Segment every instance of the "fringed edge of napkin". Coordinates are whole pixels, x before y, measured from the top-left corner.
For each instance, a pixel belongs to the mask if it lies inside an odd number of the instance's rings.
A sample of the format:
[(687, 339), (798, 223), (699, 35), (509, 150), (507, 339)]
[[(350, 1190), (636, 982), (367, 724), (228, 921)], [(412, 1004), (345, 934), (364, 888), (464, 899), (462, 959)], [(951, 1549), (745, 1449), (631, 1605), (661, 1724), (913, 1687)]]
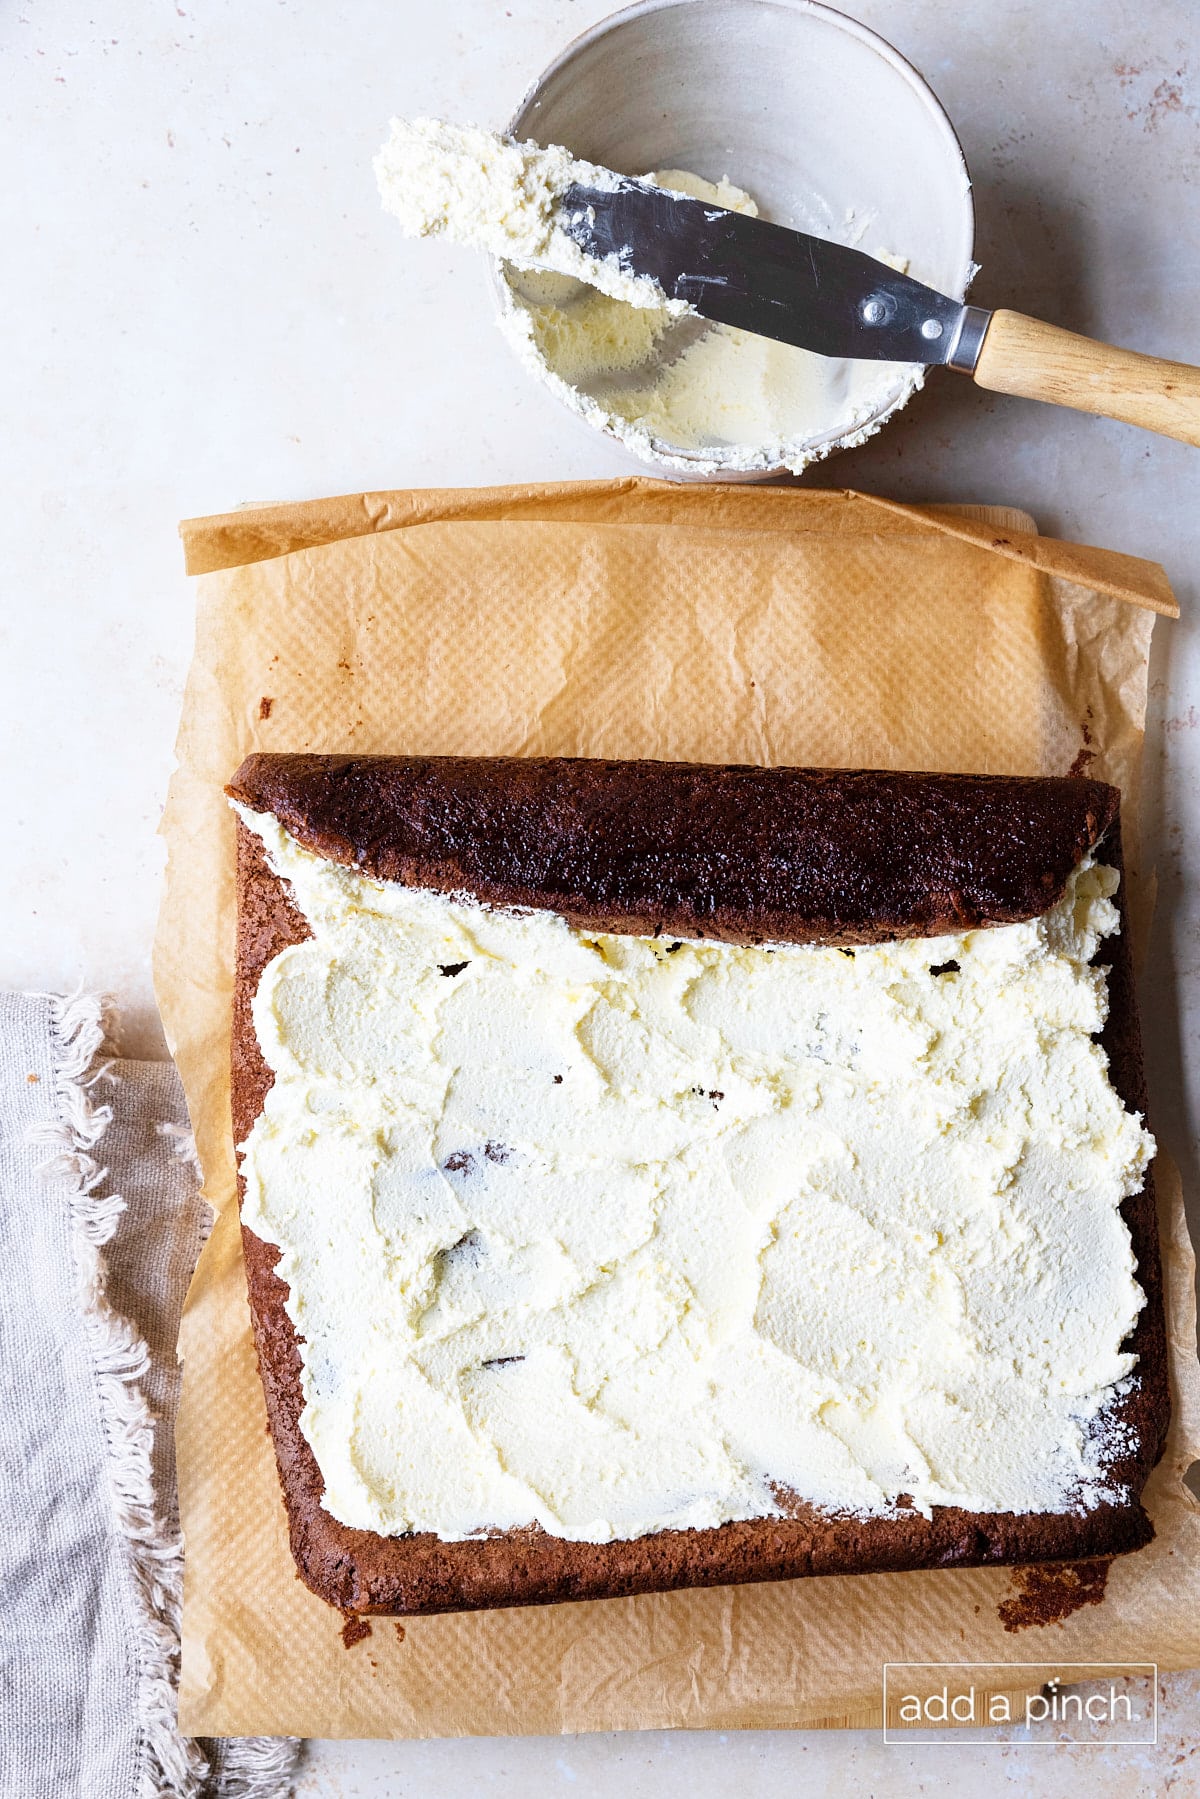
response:
[[(292, 1738), (232, 1738), (210, 1745), (178, 1733), (177, 1712), (183, 1572), (180, 1535), (163, 1520), (153, 1487), (152, 1450), (155, 1422), (140, 1385), (150, 1365), (149, 1349), (132, 1324), (109, 1304), (104, 1246), (111, 1241), (126, 1203), (120, 1195), (100, 1191), (108, 1171), (94, 1156), (114, 1115), (111, 1105), (95, 1103), (92, 1090), (105, 1079), (112, 1080), (109, 1008), (98, 996), (79, 993), (71, 996), (47, 995), (53, 1035), (56, 1122), (33, 1128), (29, 1138), (54, 1150), (46, 1169), (69, 1183), (71, 1228), (77, 1295), (90, 1350), (99, 1411), (108, 1447), (109, 1488), (115, 1527), (127, 1551), (132, 1619), (139, 1663), (140, 1787), (144, 1799), (202, 1799), (206, 1791), (228, 1799), (278, 1799), (289, 1790), (300, 1742)], [(190, 1145), (174, 1126), (161, 1128), (175, 1138), (175, 1152), (186, 1156)]]

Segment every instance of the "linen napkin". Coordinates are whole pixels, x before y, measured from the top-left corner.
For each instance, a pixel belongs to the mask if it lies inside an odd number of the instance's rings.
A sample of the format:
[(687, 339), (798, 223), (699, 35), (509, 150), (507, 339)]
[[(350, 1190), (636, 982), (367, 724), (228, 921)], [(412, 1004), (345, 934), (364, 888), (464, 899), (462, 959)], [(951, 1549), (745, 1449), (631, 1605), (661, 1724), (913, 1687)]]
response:
[(173, 1426), (180, 1384), (175, 1347), (182, 1298), (208, 1228), (209, 1208), (201, 1198), (181, 1087), (172, 1064), (106, 1059), (104, 1008), (95, 997), (0, 994), (0, 1793), (28, 1799), (284, 1799), (299, 1748), (293, 1739), (187, 1739), (175, 1724), (182, 1566), (175, 1486)]

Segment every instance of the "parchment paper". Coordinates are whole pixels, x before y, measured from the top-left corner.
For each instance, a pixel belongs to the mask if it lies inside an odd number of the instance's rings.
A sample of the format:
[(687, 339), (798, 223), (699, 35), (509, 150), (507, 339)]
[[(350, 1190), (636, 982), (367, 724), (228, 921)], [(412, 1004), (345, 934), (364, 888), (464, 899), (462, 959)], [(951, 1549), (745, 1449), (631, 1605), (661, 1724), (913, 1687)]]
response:
[(237, 1228), (227, 1072), (234, 919), (232, 820), (220, 789), (250, 749), (431, 753), (569, 754), (1024, 773), (1087, 771), (1123, 787), (1133, 868), (1147, 657), (1153, 613), (1175, 611), (1162, 570), (1130, 558), (1039, 538), (1020, 513), (903, 507), (853, 494), (677, 486), (636, 480), (462, 492), (398, 492), (247, 511), (183, 525), (189, 567), (200, 574), (196, 645), (164, 826), (170, 867), (155, 956), (159, 1006), (185, 1085), (217, 1223), (190, 1290), (183, 1326), (184, 1394), (177, 1441), (186, 1562), (181, 1726), (194, 1734), (413, 1735), (878, 1723), (884, 1660), (1200, 1662), (1200, 1508), (1179, 1477), (1200, 1451), (1191, 1260), (1177, 1177), (1160, 1163), (1175, 1415), (1170, 1445), (1146, 1496), (1159, 1535), (1151, 1548), (1113, 1564), (1104, 1601), (1053, 1625), (1006, 1633), (997, 1606), (1015, 1590), (1011, 1571), (979, 1570), (820, 1579), (458, 1617), (374, 1622), (371, 1636), (345, 1649), (339, 1616), (307, 1592), (294, 1573), (253, 1354)]

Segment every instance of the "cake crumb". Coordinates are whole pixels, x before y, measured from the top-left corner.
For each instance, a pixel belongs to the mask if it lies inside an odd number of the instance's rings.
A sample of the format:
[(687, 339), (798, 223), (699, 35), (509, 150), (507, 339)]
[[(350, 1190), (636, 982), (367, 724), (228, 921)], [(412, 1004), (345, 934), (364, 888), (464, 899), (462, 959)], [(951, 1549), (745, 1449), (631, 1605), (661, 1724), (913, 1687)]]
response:
[(399, 1642), (404, 1642), (406, 1638), (406, 1629), (399, 1621), (393, 1621), (393, 1627)]
[(1071, 1614), (1085, 1606), (1103, 1604), (1111, 1557), (1091, 1560), (1014, 1569), (1012, 1576), (1017, 1590), (998, 1607), (998, 1615), (1007, 1633), (1036, 1625), (1060, 1624)]
[(348, 1650), (372, 1635), (372, 1627), (368, 1620), (354, 1613), (346, 1616), (341, 1632), (341, 1636), (344, 1647)]
[(261, 696), (259, 704), (259, 719), (265, 721), (270, 717), (274, 702), (273, 698), (268, 696)]

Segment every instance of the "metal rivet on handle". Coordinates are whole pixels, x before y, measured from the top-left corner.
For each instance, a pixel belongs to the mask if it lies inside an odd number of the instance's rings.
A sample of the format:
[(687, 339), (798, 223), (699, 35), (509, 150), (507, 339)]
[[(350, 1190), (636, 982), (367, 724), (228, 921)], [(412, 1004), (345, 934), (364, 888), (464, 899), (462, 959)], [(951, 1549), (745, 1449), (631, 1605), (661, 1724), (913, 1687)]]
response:
[(928, 340), (935, 340), (943, 336), (943, 326), (938, 320), (931, 318), (925, 320), (920, 327), (922, 336)]
[(878, 324), (884, 321), (886, 314), (886, 309), (883, 302), (877, 298), (870, 298), (863, 302), (861, 308), (861, 316), (867, 324)]

